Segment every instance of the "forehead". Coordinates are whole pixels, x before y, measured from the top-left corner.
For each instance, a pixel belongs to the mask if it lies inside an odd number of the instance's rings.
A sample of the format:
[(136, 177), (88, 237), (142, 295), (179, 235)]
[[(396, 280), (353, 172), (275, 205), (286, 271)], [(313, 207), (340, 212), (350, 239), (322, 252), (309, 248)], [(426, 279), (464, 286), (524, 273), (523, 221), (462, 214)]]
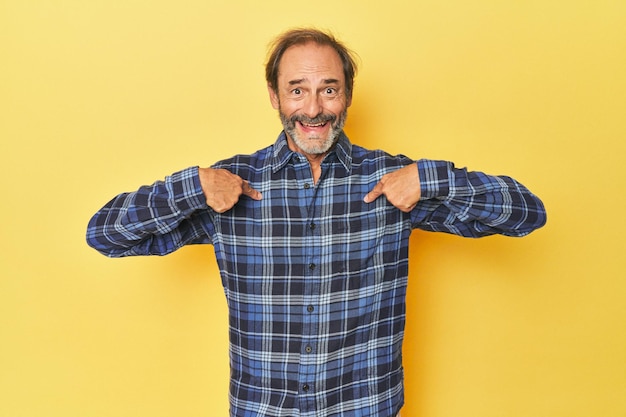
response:
[(284, 82), (288, 82), (294, 79), (306, 79), (318, 77), (327, 79), (332, 78), (344, 82), (343, 66), (339, 55), (331, 46), (318, 44), (310, 42), (302, 45), (294, 45), (290, 47), (284, 52), (279, 65), (278, 77), (279, 83)]

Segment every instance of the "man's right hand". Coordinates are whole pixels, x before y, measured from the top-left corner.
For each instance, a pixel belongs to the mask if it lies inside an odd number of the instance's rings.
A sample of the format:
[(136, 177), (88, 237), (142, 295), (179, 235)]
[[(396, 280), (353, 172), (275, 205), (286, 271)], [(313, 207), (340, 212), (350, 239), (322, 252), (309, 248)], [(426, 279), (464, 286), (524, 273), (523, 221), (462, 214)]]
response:
[(261, 200), (262, 196), (260, 192), (252, 188), (249, 183), (238, 176), (224, 169), (203, 168), (199, 168), (199, 175), (200, 181), (206, 200), (207, 205), (217, 212), (222, 213), (228, 211), (238, 202), (241, 195), (247, 196), (255, 200)]

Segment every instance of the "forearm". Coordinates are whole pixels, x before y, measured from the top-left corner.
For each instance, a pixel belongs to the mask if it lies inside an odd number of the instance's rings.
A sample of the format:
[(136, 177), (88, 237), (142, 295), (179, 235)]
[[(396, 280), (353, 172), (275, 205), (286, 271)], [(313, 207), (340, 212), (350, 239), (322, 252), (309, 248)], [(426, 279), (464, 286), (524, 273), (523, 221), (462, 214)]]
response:
[(452, 163), (441, 161), (421, 160), (417, 162), (420, 179), (422, 199), (414, 214), (414, 220), (419, 228), (436, 231), (443, 231), (469, 237), (477, 237), (495, 234), (511, 236), (523, 236), (544, 225), (546, 221), (546, 213), (542, 201), (516, 180), (505, 176), (492, 176), (479, 172), (472, 172), (454, 167)]
[(141, 187), (137, 191), (118, 195), (94, 215), (89, 223), (87, 231), (87, 241), (90, 246), (107, 256), (116, 257), (135, 255), (163, 255), (171, 252), (186, 244), (206, 238), (206, 232), (194, 217), (197, 210), (206, 209), (205, 198), (198, 180), (197, 168), (187, 168), (151, 185)]

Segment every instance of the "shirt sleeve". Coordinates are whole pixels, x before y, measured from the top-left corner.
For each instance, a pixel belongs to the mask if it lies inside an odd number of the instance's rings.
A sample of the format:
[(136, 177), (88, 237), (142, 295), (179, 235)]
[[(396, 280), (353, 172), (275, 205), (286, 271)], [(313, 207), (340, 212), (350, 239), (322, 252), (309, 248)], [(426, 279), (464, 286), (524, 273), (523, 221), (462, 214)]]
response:
[(440, 231), (467, 237), (479, 237), (497, 234), (520, 237), (528, 234), (546, 223), (546, 212), (542, 201), (521, 184), (512, 178), (504, 176), (492, 176), (457, 168), (450, 162), (424, 159), (417, 161), (421, 187), (421, 200), (411, 214), (414, 227), (429, 231)]
[(164, 181), (158, 181), (149, 186), (142, 186), (137, 191), (118, 195), (95, 214), (90, 220), (87, 230), (87, 243), (102, 254), (111, 257), (119, 257), (137, 255), (166, 255), (187, 244), (194, 243), (211, 243), (210, 238), (211, 219), (198, 176), (198, 167), (192, 167), (166, 177)]

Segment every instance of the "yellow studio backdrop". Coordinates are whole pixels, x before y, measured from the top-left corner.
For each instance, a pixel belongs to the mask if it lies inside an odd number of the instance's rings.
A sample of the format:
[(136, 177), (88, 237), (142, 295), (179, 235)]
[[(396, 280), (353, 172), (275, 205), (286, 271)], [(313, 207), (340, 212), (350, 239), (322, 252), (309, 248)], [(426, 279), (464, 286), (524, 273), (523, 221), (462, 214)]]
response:
[(191, 165), (206, 165), (237, 153), (250, 153), (274, 141), (281, 127), (268, 99), (262, 72), (267, 44), (276, 34), (292, 26), (311, 25), (332, 30), (359, 54), (362, 65), (346, 130), (355, 143), (417, 158), (449, 159), (462, 167), (515, 177), (545, 200), (549, 225), (524, 239), (493, 237), (477, 240), (419, 232), (413, 233), (405, 351), (406, 401), (402, 417), (590, 417), (626, 416), (626, 267), (624, 245), (626, 102), (626, 2), (620, 1), (406, 0), (296, 3), (283, 1), (149, 0), (1, 0), (0, 5), (0, 193), (0, 417), (116, 417), (227, 416), (228, 367), (226, 306), (211, 246), (187, 247), (170, 256), (109, 260), (87, 247), (83, 239), (88, 218), (112, 197)]

